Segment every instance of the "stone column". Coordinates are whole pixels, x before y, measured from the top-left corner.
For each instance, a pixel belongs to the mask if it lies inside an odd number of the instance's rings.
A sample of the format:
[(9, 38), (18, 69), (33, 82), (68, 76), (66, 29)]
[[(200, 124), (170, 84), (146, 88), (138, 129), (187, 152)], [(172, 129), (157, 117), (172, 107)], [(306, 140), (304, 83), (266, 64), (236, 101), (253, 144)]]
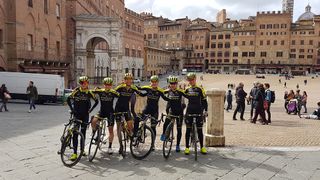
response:
[(91, 78), (94, 78), (95, 76), (95, 70), (96, 72), (95, 65), (95, 56), (94, 52), (88, 51), (87, 57), (86, 60), (87, 61), (86, 64), (87, 65), (86, 68), (86, 75)]
[(216, 89), (212, 89), (207, 91), (208, 103), (208, 116), (207, 120), (205, 138), (205, 142), (207, 147), (221, 146), (225, 146), (224, 125), (224, 101), (225, 91), (223, 90)]

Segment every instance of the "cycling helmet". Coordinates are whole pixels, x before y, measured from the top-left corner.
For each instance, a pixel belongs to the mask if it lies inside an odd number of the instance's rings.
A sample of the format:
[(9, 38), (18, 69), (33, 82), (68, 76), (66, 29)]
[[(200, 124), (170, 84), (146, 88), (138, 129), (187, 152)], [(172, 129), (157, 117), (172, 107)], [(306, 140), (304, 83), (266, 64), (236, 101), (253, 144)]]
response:
[(158, 82), (159, 81), (159, 77), (157, 75), (153, 75), (152, 77), (151, 75), (150, 81), (153, 82)]
[(87, 76), (81, 76), (79, 79), (79, 83), (88, 82), (89, 81)]
[(113, 79), (109, 77), (107, 77), (103, 79), (103, 83), (106, 84), (112, 84), (113, 83)]
[(130, 73), (125, 73), (124, 78), (125, 79), (133, 79), (133, 75)]
[(168, 83), (178, 83), (178, 78), (175, 76), (169, 76), (168, 79)]
[(187, 80), (192, 80), (196, 78), (196, 74), (193, 72), (191, 72), (187, 74)]

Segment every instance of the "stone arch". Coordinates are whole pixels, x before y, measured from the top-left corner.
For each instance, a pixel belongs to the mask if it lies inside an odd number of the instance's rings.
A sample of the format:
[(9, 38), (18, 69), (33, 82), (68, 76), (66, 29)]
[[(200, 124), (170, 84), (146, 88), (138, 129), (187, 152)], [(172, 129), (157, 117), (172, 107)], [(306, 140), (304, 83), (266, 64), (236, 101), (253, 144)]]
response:
[[(89, 48), (91, 46), (92, 47), (93, 47), (99, 43), (103, 41), (108, 42), (106, 43), (110, 46), (111, 45), (111, 41), (105, 36), (99, 33), (94, 33), (86, 37), (83, 42), (84, 42), (83, 45), (84, 45), (83, 49), (85, 49)], [(91, 44), (88, 43), (91, 43), (93, 42), (93, 44), (89, 45)], [(90, 46), (89, 47), (87, 46), (90, 45)], [(94, 41), (92, 41), (93, 39)]]

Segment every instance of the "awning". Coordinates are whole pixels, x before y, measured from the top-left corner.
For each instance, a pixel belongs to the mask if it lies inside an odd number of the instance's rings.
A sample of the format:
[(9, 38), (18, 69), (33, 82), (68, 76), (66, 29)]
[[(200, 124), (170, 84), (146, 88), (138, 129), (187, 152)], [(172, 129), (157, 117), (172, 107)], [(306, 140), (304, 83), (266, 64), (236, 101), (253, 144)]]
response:
[(45, 73), (63, 73), (68, 70), (68, 67), (43, 67)]
[(39, 73), (43, 72), (43, 68), (41, 66), (35, 65), (20, 65), (21, 69), (22, 67), (23, 72), (34, 72)]
[(184, 65), (185, 68), (201, 68), (204, 66), (202, 65), (196, 65), (190, 64), (188, 65)]

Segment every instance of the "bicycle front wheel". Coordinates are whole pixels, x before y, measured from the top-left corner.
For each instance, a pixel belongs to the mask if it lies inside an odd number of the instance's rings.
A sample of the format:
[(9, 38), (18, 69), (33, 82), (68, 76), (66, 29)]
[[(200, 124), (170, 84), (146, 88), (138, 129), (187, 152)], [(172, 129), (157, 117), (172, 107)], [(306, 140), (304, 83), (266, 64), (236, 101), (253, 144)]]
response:
[(95, 157), (98, 150), (101, 144), (101, 139), (100, 141), (101, 134), (101, 130), (99, 127), (97, 130), (93, 131), (89, 147), (88, 155), (90, 163), (91, 162), (92, 162)]
[[(70, 131), (67, 135), (64, 139), (64, 140), (61, 146), (60, 155), (62, 161), (65, 166), (70, 167), (71, 167), (77, 164), (80, 160), (83, 154), (84, 148), (84, 137), (82, 133), (78, 131), (74, 131), (71, 133)], [(80, 154), (75, 158), (71, 158), (71, 157), (80, 147)], [(75, 147), (73, 141), (78, 141), (78, 145), (76, 146)]]
[(153, 131), (152, 130), (149, 126), (140, 127), (137, 133), (138, 136), (133, 138), (130, 143), (130, 149), (132, 156), (136, 159), (141, 160), (147, 157), (151, 152), (154, 145), (154, 140), (155, 136)]
[(122, 150), (121, 154), (123, 157), (124, 159), (126, 155), (126, 146), (128, 138), (128, 136), (126, 130), (122, 130), (121, 134), (122, 132)]
[(168, 159), (171, 152), (173, 141), (174, 140), (173, 135), (173, 123), (170, 123), (166, 129), (165, 133), (166, 139), (165, 137), (165, 141), (163, 141), (163, 156), (167, 159)]

